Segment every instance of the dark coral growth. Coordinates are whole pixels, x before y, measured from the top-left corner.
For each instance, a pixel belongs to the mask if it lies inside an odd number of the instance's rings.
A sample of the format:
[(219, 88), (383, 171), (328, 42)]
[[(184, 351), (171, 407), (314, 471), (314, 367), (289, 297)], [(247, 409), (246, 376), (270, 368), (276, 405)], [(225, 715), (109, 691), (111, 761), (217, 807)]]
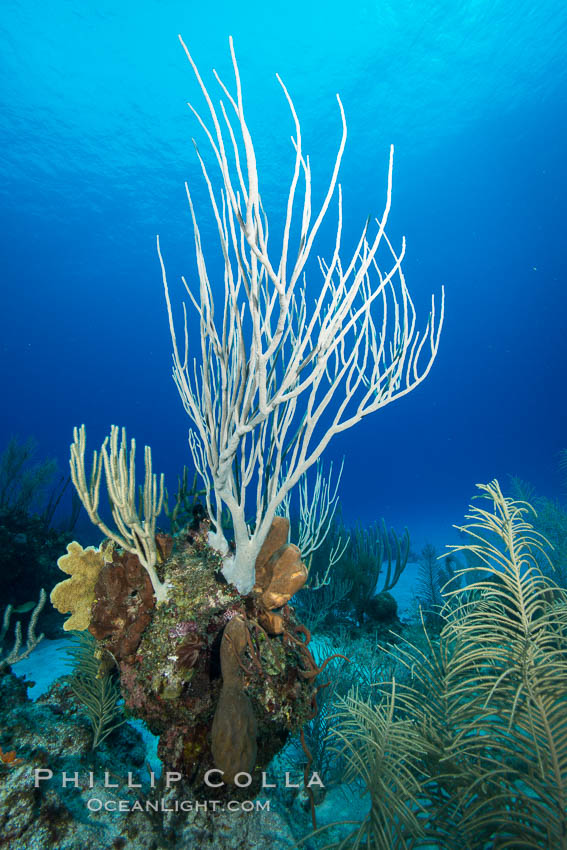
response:
[(204, 647), (203, 641), (194, 633), (189, 633), (180, 646), (177, 652), (177, 661), (178, 667), (182, 670), (189, 670), (195, 667), (201, 651)]
[(102, 567), (95, 588), (95, 601), (92, 608), (89, 630), (97, 640), (104, 640), (105, 647), (117, 660), (128, 659), (134, 654), (139, 644), (142, 634), (151, 620), (151, 612), (155, 604), (152, 586), (148, 574), (135, 554), (113, 550), (111, 562)]
[[(76, 522), (80, 503), (74, 498), (69, 514), (65, 517), (61, 515), (66, 506), (68, 479), (62, 476), (58, 481), (56, 461), (52, 460), (35, 461), (37, 445), (33, 438), (23, 441), (13, 436), (0, 453), (0, 605), (11, 604), (17, 608), (24, 607), (38, 598), (41, 588), (51, 588), (57, 577), (56, 560), (72, 537), (72, 530)], [(61, 619), (51, 606), (46, 606), (41, 613), (40, 630), (50, 637), (58, 637), (61, 632)], [(30, 608), (26, 610), (22, 625), (25, 633)]]

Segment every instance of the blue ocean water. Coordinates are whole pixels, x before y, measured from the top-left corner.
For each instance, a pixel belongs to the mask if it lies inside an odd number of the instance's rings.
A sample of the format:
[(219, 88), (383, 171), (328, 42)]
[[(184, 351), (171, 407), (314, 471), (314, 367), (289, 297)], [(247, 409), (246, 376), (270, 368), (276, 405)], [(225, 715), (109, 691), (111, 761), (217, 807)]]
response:
[[(234, 89), (228, 39), (233, 36), (242, 79), (245, 110), (257, 153), (263, 204), (270, 221), (270, 245), (277, 246), (293, 164), (293, 124), (275, 72), (293, 97), (313, 173), (315, 210), (324, 194), (340, 139), (339, 92), (346, 114), (349, 136), (340, 176), (344, 207), (343, 256), (348, 259), (368, 216), (380, 217), (385, 205), (389, 147), (395, 145), (393, 199), (387, 232), (397, 250), (406, 237), (405, 276), (423, 329), (434, 294), (437, 305), (445, 287), (446, 315), (438, 356), (427, 379), (413, 392), (334, 438), (323, 458), (337, 466), (345, 458), (339, 501), (345, 523), (367, 525), (383, 516), (390, 527), (410, 529), (412, 550), (454, 542), (476, 484), (498, 478), (506, 492), (509, 474), (519, 475), (548, 498), (566, 495), (559, 453), (567, 447), (566, 363), (567, 81), (567, 6), (554, 0), (534, 4), (521, 0), (362, 0), (357, 5), (340, 2), (204, 3), (177, 0), (80, 3), (73, 0), (4, 0), (0, 17), (0, 233), (2, 273), (0, 308), (0, 454), (12, 435), (37, 438), (39, 459), (55, 456), (66, 473), (73, 427), (86, 423), (89, 456), (116, 423), (153, 450), (154, 470), (163, 471), (171, 493), (184, 464), (192, 463), (186, 436), (190, 425), (171, 377), (171, 344), (156, 245), (159, 233), (177, 320), (181, 320), (182, 274), (197, 288), (194, 240), (184, 183), (190, 186), (215, 291), (221, 294), (223, 272), (208, 195), (192, 140), (205, 152), (208, 141), (186, 102), (207, 113), (203, 98), (177, 37), (181, 32), (212, 94), (218, 94), (212, 68)], [(86, 714), (77, 717), (61, 676), (70, 665), (48, 638), (14, 670), (38, 682), (29, 695), (34, 700), (58, 679), (47, 704), (28, 704), (15, 689), (3, 692), (0, 748), (2, 780), (20, 762), (36, 765), (43, 746), (56, 738), (66, 766), (90, 751)], [(134, 713), (145, 738), (137, 756), (168, 766), (143, 724), (151, 698), (171, 673), (168, 649)], [(346, 624), (364, 646), (373, 680), (383, 675), (371, 623), (364, 614), (335, 624), (337, 642)], [(15, 527), (7, 532), (12, 560), (23, 576), (31, 561), (16, 560), (29, 547), (45, 575), (62, 574), (26, 533)], [(416, 611), (417, 564), (411, 562), (393, 591), (404, 626)], [(318, 816), (322, 824), (342, 815), (364, 816), (368, 799), (345, 805), (340, 781), (332, 788)], [(131, 769), (136, 739), (128, 722), (100, 757)], [(44, 819), (57, 826), (57, 810), (47, 805), (17, 846), (41, 846)], [(333, 252), (336, 196), (314, 251), (327, 259)], [(287, 820), (296, 822), (296, 839), (311, 827), (298, 799)], [(83, 513), (75, 534), (83, 543), (101, 541)], [(315, 262), (308, 267), (307, 298), (315, 298), (321, 280)], [(127, 665), (121, 670), (124, 699), (135, 696)], [(11, 829), (19, 828), (23, 807), (10, 799)], [(77, 846), (83, 846), (84, 805), (75, 821)], [(25, 609), (31, 593), (19, 587), (13, 603)], [(324, 658), (325, 630), (310, 646)], [(197, 327), (192, 322), (192, 352), (198, 355)], [(355, 665), (352, 682), (364, 682)]]
[[(4, 2), (1, 21), (1, 182), (2, 302), (0, 447), (13, 434), (36, 436), (42, 455), (55, 456), (65, 470), (73, 426), (86, 422), (90, 448), (97, 447), (112, 423), (126, 426), (139, 445), (152, 445), (155, 469), (164, 471), (171, 490), (184, 463), (188, 463), (187, 420), (171, 377), (171, 349), (155, 242), (159, 232), (177, 309), (182, 299), (179, 275), (195, 276), (193, 238), (183, 183), (189, 181), (205, 239), (213, 235), (206, 194), (191, 139), (207, 144), (185, 101), (204, 103), (176, 35), (181, 32), (211, 90), (213, 66), (231, 84), (228, 36), (233, 35), (243, 83), (246, 112), (257, 150), (264, 203), (276, 233), (292, 166), (291, 119), (274, 73), (279, 72), (295, 102), (319, 198), (331, 169), (341, 130), (335, 92), (341, 95), (350, 129), (342, 171), (346, 250), (357, 237), (368, 215), (380, 215), (384, 205), (389, 144), (395, 144), (394, 191), (388, 234), (396, 246), (407, 236), (405, 274), (423, 326), (432, 294), (446, 288), (446, 318), (438, 358), (428, 379), (414, 392), (333, 440), (326, 458), (346, 461), (340, 496), (346, 521), (368, 523), (383, 515), (393, 527), (409, 526), (414, 542), (449, 542), (452, 522), (460, 522), (476, 483), (517, 473), (550, 497), (560, 493), (559, 451), (566, 446), (565, 225), (567, 218), (567, 81), (566, 77), (567, 9), (559, 2), (411, 2), (206, 4), (171, 2)], [(332, 228), (317, 247), (321, 255), (332, 250)]]

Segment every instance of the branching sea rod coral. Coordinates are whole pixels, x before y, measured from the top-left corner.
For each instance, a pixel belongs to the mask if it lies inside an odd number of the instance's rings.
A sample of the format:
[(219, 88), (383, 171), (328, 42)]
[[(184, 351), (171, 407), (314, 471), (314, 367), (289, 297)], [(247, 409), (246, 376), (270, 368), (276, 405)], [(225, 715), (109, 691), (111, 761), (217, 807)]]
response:
[[(268, 218), (261, 201), (256, 154), (245, 116), (239, 71), (231, 38), (230, 44), (236, 87), (234, 96), (214, 72), (229, 105), (220, 102), (220, 116), (188, 50), (179, 37), (207, 103), (212, 127), (190, 106), (206, 134), (220, 173), (220, 193), (198, 148), (197, 153), (208, 189), (224, 264), (224, 308), (219, 319), (191, 193), (186, 187), (193, 223), (199, 280), (198, 297), (183, 277), (183, 283), (199, 317), (201, 364), (190, 360), (191, 343), (185, 310), (184, 347), (178, 344), (164, 262), (158, 245), (173, 345), (173, 374), (186, 411), (195, 426), (188, 436), (194, 462), (205, 483), (208, 510), (214, 525), (216, 547), (228, 553), (221, 522), (223, 507), (229, 508), (237, 550), (225, 562), (224, 575), (246, 594), (254, 585), (254, 562), (280, 503), (321, 455), (334, 435), (351, 427), (366, 416), (413, 390), (427, 375), (436, 356), (443, 319), (443, 298), (438, 319), (433, 301), (425, 332), (417, 331), (415, 311), (402, 269), (405, 241), (398, 255), (385, 232), (391, 201), (393, 151), (391, 147), (385, 210), (372, 237), (366, 223), (352, 258), (341, 261), (342, 195), (338, 184), (338, 217), (335, 242), (329, 262), (318, 259), (323, 281), (310, 311), (306, 283), (300, 283), (335, 190), (347, 132), (343, 107), (337, 95), (343, 134), (323, 202), (313, 222), (310, 159), (303, 151), (300, 124), (287, 89), (278, 77), (295, 126), (293, 175), (286, 200), (281, 250), (268, 250)], [(377, 255), (381, 245), (389, 259), (387, 272), (379, 269)], [(247, 521), (250, 511), (255, 512), (252, 531)], [(302, 207), (300, 223), (293, 212)], [(297, 197), (303, 181), (303, 199)]]
[(39, 600), (32, 611), (27, 630), (26, 647), (22, 648), (22, 631), (20, 621), (16, 622), (14, 633), (14, 640), (10, 651), (4, 646), (10, 626), (11, 617), (14, 610), (12, 605), (8, 604), (4, 610), (2, 622), (0, 629), (0, 671), (6, 667), (17, 663), (25, 659), (34, 650), (44, 637), (43, 633), (37, 637), (35, 633), (35, 627), (46, 600), (46, 592), (41, 588)]
[[(93, 468), (88, 482), (85, 467), (86, 433), (84, 425), (74, 429), (74, 440), (71, 446), (70, 468), (72, 481), (92, 523), (97, 526), (106, 536), (125, 550), (136, 555), (148, 573), (158, 602), (166, 599), (166, 589), (160, 581), (155, 569), (158, 558), (156, 538), (156, 520), (163, 506), (164, 490), (164, 478), (162, 473), (159, 480), (159, 489), (156, 475), (152, 472), (152, 460), (150, 447), (145, 446), (145, 479), (139, 495), (139, 510), (136, 504), (138, 494), (135, 477), (135, 440), (131, 440), (129, 452), (124, 428), (118, 445), (119, 428), (113, 425), (110, 434), (104, 441), (100, 451), (93, 454)], [(98, 512), (101, 476), (104, 467), (106, 483), (116, 529), (110, 528), (101, 518)]]

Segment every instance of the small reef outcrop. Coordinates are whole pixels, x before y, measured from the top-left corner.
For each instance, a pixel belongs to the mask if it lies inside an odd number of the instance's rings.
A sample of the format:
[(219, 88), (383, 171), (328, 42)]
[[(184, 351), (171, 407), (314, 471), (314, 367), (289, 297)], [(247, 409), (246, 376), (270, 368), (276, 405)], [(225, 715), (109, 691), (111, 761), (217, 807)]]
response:
[[(256, 562), (256, 584), (252, 592), (243, 596), (221, 576), (222, 556), (208, 545), (208, 521), (203, 521), (198, 529), (185, 528), (174, 536), (159, 534), (156, 540), (159, 555), (158, 572), (168, 588), (167, 600), (156, 605), (148, 575), (135, 554), (125, 552), (106, 540), (99, 549), (99, 568), (95, 576), (90, 572), (88, 585), (89, 612), (85, 617), (83, 596), (80, 601), (84, 625), (96, 639), (101, 666), (116, 670), (128, 715), (142, 719), (153, 734), (159, 736), (158, 754), (166, 771), (179, 772), (195, 794), (205, 792), (216, 799), (253, 797), (260, 789), (262, 772), (291, 735), (317, 711), (315, 678), (322, 668), (318, 667), (309, 649), (310, 634), (297, 618), (288, 600), (306, 582), (307, 572), (298, 547), (288, 543), (289, 522), (277, 516)], [(67, 579), (54, 589), (50, 598), (61, 610), (72, 611), (71, 621), (77, 623), (77, 612), (61, 589), (74, 579)], [(78, 561), (85, 558), (70, 543), (69, 554), (59, 560), (64, 570), (71, 553)], [(213, 790), (205, 778), (212, 769), (221, 780)]]

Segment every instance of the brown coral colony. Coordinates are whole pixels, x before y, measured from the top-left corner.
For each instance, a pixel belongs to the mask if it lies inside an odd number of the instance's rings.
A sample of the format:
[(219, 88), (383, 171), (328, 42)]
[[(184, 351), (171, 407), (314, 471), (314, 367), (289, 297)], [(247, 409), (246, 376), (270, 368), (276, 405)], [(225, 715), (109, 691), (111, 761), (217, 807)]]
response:
[(105, 640), (105, 646), (117, 660), (127, 659), (134, 654), (139, 644), (142, 634), (149, 623), (155, 603), (151, 581), (136, 555), (126, 552), (112, 551), (112, 563), (107, 563), (100, 571), (94, 590), (95, 601), (92, 607), (89, 630), (97, 640)]

